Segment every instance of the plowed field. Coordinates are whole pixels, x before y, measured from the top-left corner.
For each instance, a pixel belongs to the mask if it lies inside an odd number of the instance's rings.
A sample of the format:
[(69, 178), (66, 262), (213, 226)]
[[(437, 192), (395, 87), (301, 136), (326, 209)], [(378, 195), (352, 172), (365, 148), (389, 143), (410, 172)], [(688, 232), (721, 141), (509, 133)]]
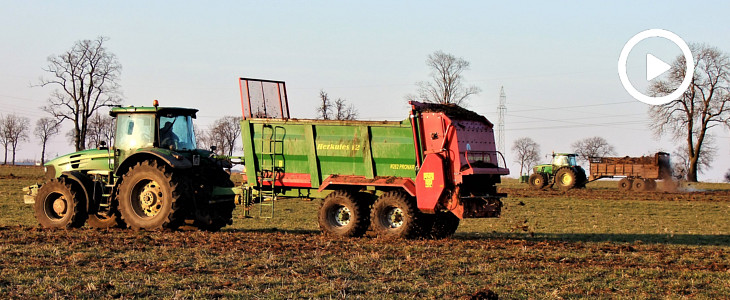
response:
[(278, 203), (275, 219), (243, 218), (239, 208), (234, 224), (217, 233), (190, 231), (135, 232), (130, 230), (46, 230), (36, 227), (31, 207), (23, 204), (19, 188), (40, 179), (39, 170), (23, 170), (0, 168), (0, 298), (387, 298), (484, 298), (498, 296), (503, 299), (598, 298), (727, 298), (730, 293), (730, 200), (727, 190), (662, 193), (620, 193), (609, 184), (590, 183), (588, 189), (569, 191), (532, 191), (509, 181), (501, 189), (508, 194), (501, 219), (465, 219), (453, 238), (444, 240), (384, 240), (376, 238), (336, 239), (320, 235), (316, 222), (317, 201), (283, 200)]

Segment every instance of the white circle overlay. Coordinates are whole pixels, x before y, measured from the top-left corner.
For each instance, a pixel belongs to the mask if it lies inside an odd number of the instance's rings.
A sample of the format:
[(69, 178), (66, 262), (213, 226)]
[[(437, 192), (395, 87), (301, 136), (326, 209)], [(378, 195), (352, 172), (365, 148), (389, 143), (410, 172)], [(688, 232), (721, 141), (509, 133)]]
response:
[[(690, 84), (694, 73), (695, 63), (694, 65), (693, 56), (689, 47), (680, 37), (672, 32), (662, 29), (650, 29), (641, 32), (633, 36), (624, 46), (619, 57), (618, 64), (618, 74), (624, 88), (631, 96), (640, 101), (652, 105), (660, 105), (665, 104), (677, 99), (686, 91)], [(638, 91), (631, 83), (628, 78), (626, 65), (629, 53), (637, 44), (643, 40), (652, 37), (661, 37), (669, 40), (680, 48), (686, 61), (686, 70), (684, 78), (679, 87), (673, 92), (668, 95), (657, 97), (648, 96)]]

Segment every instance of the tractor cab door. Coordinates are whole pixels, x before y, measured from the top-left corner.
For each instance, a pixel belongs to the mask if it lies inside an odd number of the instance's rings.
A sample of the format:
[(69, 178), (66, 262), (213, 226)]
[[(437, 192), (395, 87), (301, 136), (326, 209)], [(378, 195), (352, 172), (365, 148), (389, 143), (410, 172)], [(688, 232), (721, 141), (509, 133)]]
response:
[(125, 114), (119, 113), (116, 118), (116, 126), (114, 170), (116, 171), (120, 164), (130, 155), (140, 148), (150, 148), (154, 146), (154, 140), (156, 127), (154, 114), (142, 114), (138, 113), (132, 114)]

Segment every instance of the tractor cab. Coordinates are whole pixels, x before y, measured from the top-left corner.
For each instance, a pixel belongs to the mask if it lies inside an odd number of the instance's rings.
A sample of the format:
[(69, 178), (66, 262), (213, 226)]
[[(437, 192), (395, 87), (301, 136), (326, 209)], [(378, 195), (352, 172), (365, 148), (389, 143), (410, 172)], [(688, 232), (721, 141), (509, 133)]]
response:
[(572, 153), (553, 153), (553, 159), (551, 164), (554, 166), (558, 167), (567, 166), (577, 166), (577, 164), (576, 159), (577, 155)]
[(114, 147), (115, 151), (115, 161), (117, 165), (130, 155), (141, 149), (150, 148), (155, 148), (178, 152), (189, 152), (196, 149), (196, 141), (194, 133), (192, 119), (196, 117), (197, 109), (169, 107), (158, 107), (156, 99), (153, 107), (116, 107), (111, 109), (110, 115), (116, 118), (116, 131)]

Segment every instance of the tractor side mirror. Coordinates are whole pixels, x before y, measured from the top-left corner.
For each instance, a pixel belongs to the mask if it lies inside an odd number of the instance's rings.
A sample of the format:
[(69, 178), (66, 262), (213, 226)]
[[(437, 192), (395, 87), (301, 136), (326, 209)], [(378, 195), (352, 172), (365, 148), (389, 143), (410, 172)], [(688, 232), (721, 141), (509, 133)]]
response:
[(107, 145), (105, 141), (101, 141), (100, 140), (98, 149), (103, 150), (107, 150), (109, 149), (105, 146)]

